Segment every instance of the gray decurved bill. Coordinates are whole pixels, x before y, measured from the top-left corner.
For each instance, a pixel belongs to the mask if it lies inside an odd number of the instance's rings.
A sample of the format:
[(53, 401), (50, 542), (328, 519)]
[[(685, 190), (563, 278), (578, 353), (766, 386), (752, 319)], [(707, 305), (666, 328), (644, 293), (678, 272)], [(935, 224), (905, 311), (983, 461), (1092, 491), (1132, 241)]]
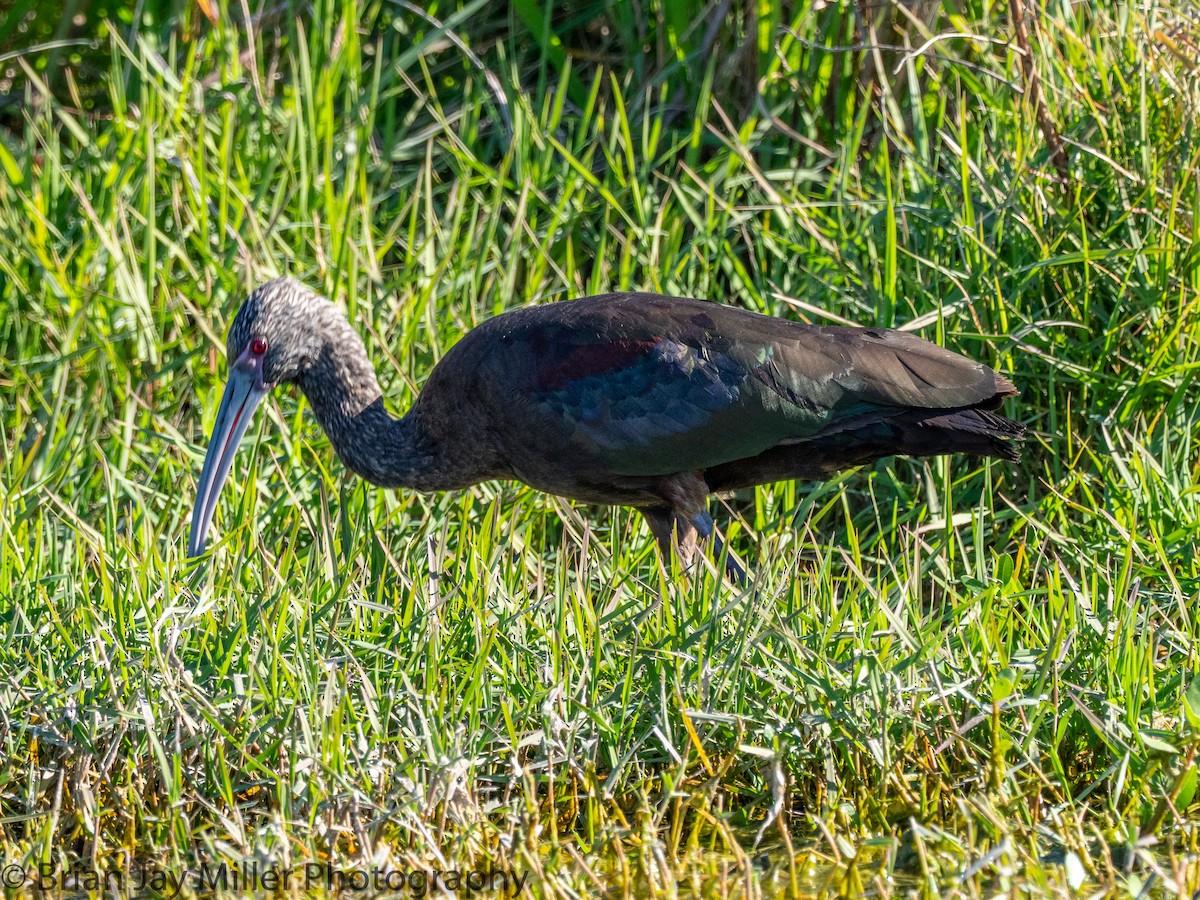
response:
[(255, 411), (267, 391), (258, 385), (255, 374), (235, 368), (231, 369), (221, 402), (198, 484), (197, 497), (193, 511), (188, 549), (188, 557), (199, 556), (204, 551), (206, 534), (213, 518), (221, 489), (228, 476), (235, 453)]

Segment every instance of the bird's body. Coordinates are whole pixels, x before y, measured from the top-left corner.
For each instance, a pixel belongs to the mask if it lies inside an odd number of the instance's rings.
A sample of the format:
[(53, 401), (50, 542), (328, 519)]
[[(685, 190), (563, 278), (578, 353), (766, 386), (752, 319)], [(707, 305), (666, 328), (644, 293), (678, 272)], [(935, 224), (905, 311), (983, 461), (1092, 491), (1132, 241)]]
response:
[[(712, 525), (706, 511), (707, 494), (779, 480), (825, 478), (834, 471), (895, 454), (924, 456), (958, 452), (1014, 459), (1023, 427), (991, 412), (1016, 391), (1008, 380), (986, 367), (907, 333), (882, 329), (810, 326), (705, 301), (634, 293), (612, 294), (509, 311), (472, 329), (437, 363), (410, 412), (397, 420), (388, 414), (362, 342), (335, 306), (287, 278), (266, 284), (248, 298), (230, 330), (229, 351), (235, 369), (257, 366), (258, 397), (275, 382), (297, 382), (347, 467), (377, 485), (425, 490), (455, 489), (492, 479), (515, 479), (550, 493), (590, 503), (632, 506), (642, 511), (665, 551), (675, 539), (687, 554)], [(207, 461), (193, 528), (192, 551), (199, 552), (219, 487), (210, 476)], [(244, 428), (252, 410), (239, 409), (231, 424), (214, 428), (214, 446), (231, 455), (230, 431)], [(227, 473), (228, 459), (215, 468)]]

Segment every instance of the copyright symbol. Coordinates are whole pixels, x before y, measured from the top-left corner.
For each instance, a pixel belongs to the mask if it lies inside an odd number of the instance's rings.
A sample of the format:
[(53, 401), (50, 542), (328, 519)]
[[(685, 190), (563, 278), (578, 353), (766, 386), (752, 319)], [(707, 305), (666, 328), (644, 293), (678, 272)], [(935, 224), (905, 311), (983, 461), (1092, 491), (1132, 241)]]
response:
[(26, 875), (24, 868), (20, 864), (13, 863), (5, 866), (0, 874), (0, 881), (5, 887), (14, 888), (20, 887), (25, 883)]

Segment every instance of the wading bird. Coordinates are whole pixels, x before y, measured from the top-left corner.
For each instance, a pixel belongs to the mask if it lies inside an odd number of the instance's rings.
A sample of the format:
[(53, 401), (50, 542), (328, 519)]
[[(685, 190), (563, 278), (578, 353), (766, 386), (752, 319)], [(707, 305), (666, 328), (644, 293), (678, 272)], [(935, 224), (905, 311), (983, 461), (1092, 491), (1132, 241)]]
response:
[(188, 553), (199, 556), (235, 452), (257, 405), (273, 386), (290, 381), (300, 388), (346, 467), (377, 486), (432, 491), (459, 489), (490, 479), (515, 479), (549, 493), (590, 503), (633, 506), (643, 514), (665, 558), (675, 545), (685, 562), (714, 527), (707, 509), (707, 495), (779, 480), (826, 478), (837, 470), (893, 455), (931, 456), (957, 452), (1015, 460), (1023, 426), (992, 412), (1017, 389), (992, 369), (907, 333), (885, 329), (806, 325), (709, 302), (640, 293), (612, 294), (513, 310), (470, 330), (435, 366), (413, 407), (400, 419), (389, 415), (363, 343), (336, 305), (290, 278), (264, 283), (244, 300), (226, 339), (230, 371), (200, 478)]

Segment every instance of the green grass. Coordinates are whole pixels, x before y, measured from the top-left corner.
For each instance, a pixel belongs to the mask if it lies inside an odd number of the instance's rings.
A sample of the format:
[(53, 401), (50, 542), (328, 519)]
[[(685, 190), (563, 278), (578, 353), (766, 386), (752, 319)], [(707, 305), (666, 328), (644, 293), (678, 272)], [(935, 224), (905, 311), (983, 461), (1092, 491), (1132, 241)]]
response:
[[(624, 894), (1064, 895), (1076, 886), (1117, 896), (1190, 896), (1200, 885), (1197, 789), (1200, 547), (1197, 471), (1200, 258), (1193, 243), (1200, 141), (1191, 7), (1051, 3), (1028, 29), (1047, 114), (1067, 147), (1069, 181), (1061, 184), (1032, 108), (1004, 4), (954, 3), (862, 21), (850, 6), (795, 3), (784, 15), (734, 2), (729, 20), (711, 29), (695, 2), (550, 8), (538, 2), (407, 7), (354, 0), (284, 8), (248, 29), (234, 3), (214, 29), (191, 7), (120, 19), (88, 62), (102, 75), (84, 91), (10, 45), (13, 88), (0, 150), (0, 864), (112, 868), (123, 858), (176, 871), (213, 861), (439, 868), (496, 865), (527, 873), (537, 895)], [(217, 516), (212, 560), (197, 567), (183, 554), (194, 486), (222, 384), (224, 330), (249, 288), (284, 271), (340, 301), (363, 332), (394, 411), (410, 403), (432, 365), (468, 328), (508, 308), (627, 288), (696, 296), (798, 319), (903, 326), (1005, 371), (1023, 392), (1008, 410), (1032, 431), (1021, 464), (894, 460), (820, 484), (781, 484), (738, 495), (714, 510), (753, 576), (740, 590), (711, 571), (663, 571), (646, 528), (630, 511), (580, 508), (511, 483), (434, 496), (376, 490), (348, 477), (295, 392), (278, 391), (251, 432)], [(919, 54), (836, 50), (869, 42), (912, 49), (951, 31)]]

